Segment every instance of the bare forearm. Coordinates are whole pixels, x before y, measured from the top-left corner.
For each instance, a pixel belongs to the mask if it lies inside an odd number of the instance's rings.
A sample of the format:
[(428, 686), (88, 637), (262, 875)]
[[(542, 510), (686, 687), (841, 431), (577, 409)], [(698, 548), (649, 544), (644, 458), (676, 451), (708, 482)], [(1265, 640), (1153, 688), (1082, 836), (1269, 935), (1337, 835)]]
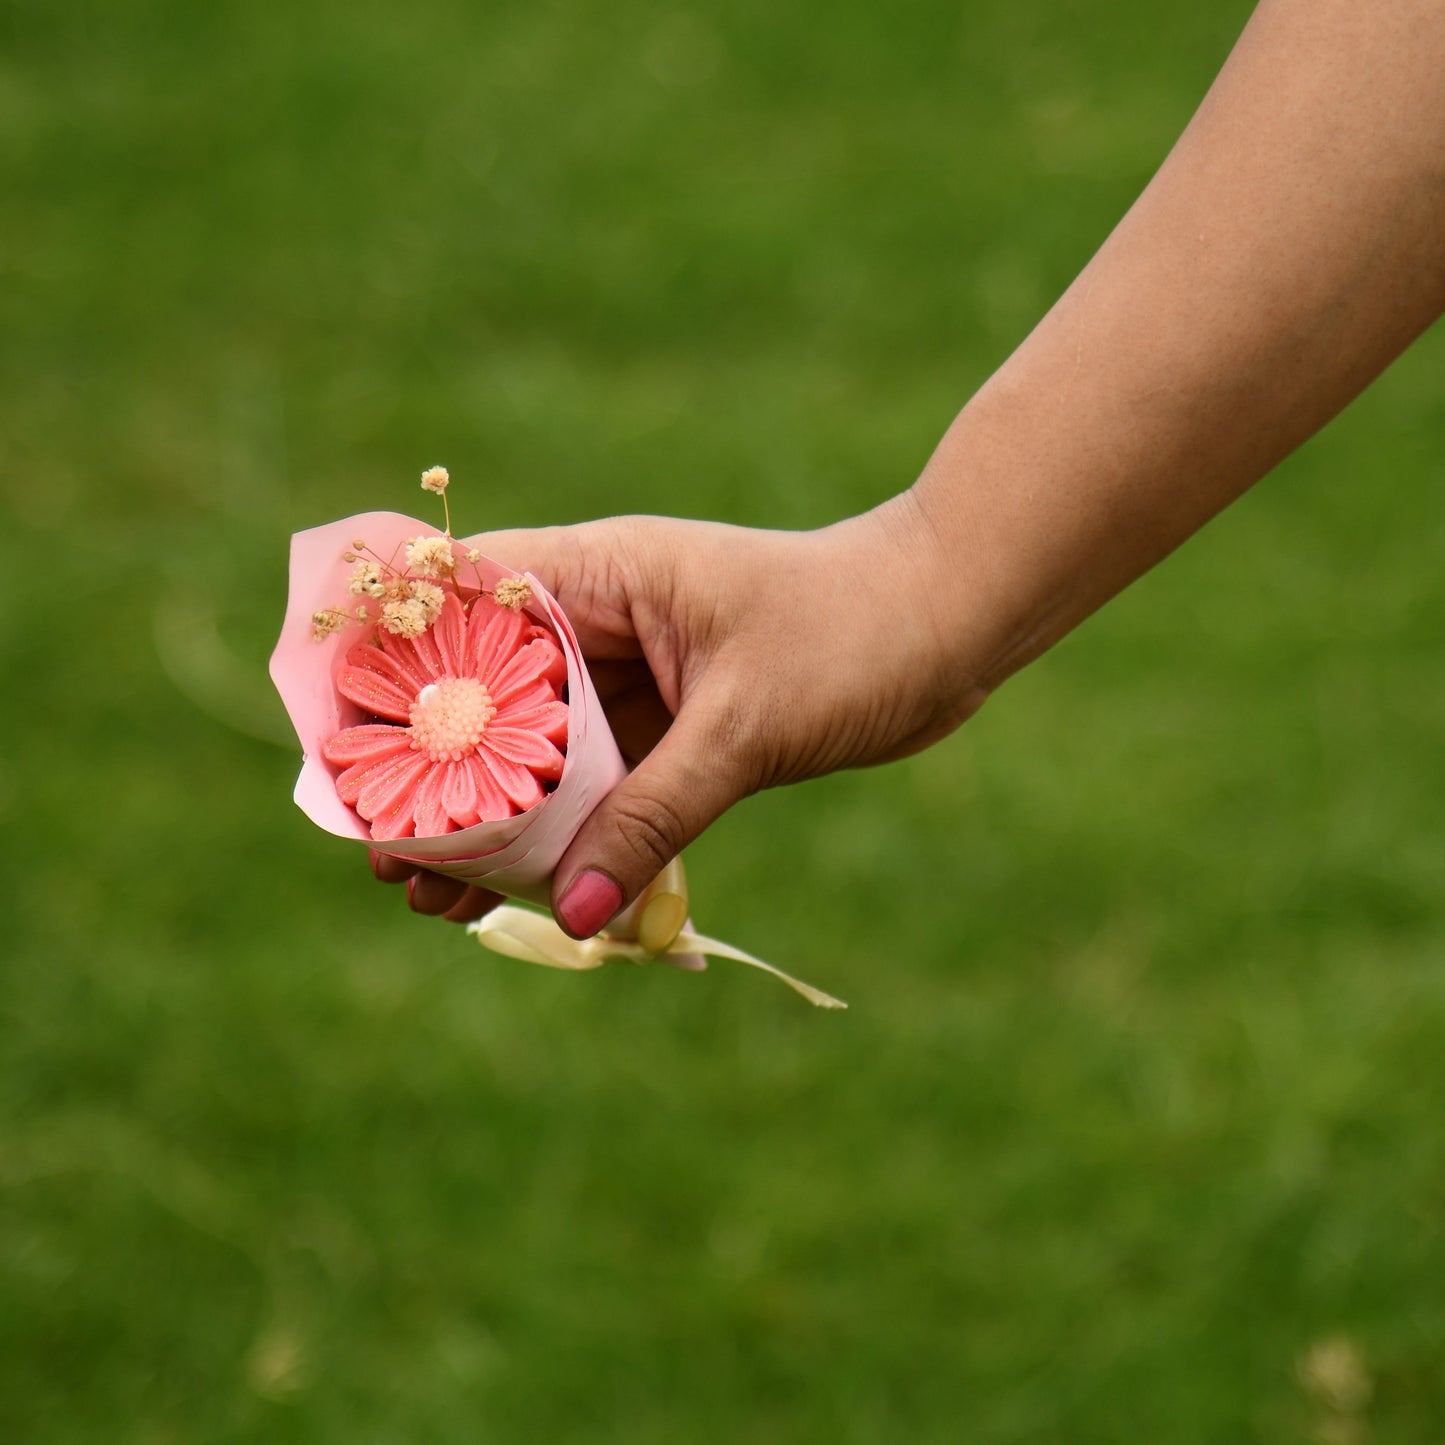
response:
[[(913, 753), (952, 730), (996, 684), (1170, 550), (1329, 418), (1439, 313), (1445, 297), (1445, 0), (1265, 0), (1231, 61), (1165, 167), (1076, 283), (955, 423), (914, 489), (874, 512), (812, 533), (765, 533), (669, 519), (625, 518), (538, 532), (496, 534), (483, 549), (541, 577), (555, 592), (589, 655), (615, 667), (613, 725), (640, 764), (594, 811), (557, 866), (553, 906), (574, 937), (595, 932), (723, 809), (760, 788)], [(936, 629), (918, 625), (921, 607), (933, 607)]]
[(974, 681), (995, 686), (1171, 550), (1331, 418), (1445, 308), (1445, 5), (1436, 0), (1264, 0), (1205, 102), (1158, 175), (1068, 292), (956, 420), (913, 492), (947, 566), (946, 627)]

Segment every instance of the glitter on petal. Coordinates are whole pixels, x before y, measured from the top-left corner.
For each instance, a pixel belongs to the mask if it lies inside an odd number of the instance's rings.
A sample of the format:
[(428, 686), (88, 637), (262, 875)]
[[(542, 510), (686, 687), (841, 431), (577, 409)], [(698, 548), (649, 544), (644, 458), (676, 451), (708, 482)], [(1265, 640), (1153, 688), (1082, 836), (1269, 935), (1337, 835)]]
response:
[[(560, 697), (567, 673), (552, 635), (484, 594), (464, 603), (448, 592), (437, 610), (436, 627), (407, 631), (415, 616), (400, 609), (424, 607), (418, 597), (386, 603), (377, 642), (353, 646), (337, 679), (338, 692), (365, 710), (368, 721), (335, 734), (323, 745), (323, 756), (338, 769), (337, 794), (371, 825), (373, 839), (437, 836), (484, 821), (505, 819), (540, 803), (564, 769), (568, 708)], [(393, 609), (406, 626), (391, 627), (386, 615)]]

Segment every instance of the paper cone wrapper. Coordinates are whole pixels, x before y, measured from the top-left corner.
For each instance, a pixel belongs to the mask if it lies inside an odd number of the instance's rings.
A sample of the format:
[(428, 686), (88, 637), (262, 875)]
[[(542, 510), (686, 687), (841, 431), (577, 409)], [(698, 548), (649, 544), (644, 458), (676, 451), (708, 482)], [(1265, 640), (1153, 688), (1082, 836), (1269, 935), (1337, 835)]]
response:
[[(289, 607), (269, 668), (303, 749), (303, 764), (293, 796), (310, 820), (337, 836), (465, 882), (549, 909), (550, 884), (558, 862), (592, 810), (628, 773), (584, 663), (577, 637), (559, 605), (535, 576), (523, 573), (533, 593), (524, 613), (553, 632), (567, 665), (568, 730), (564, 769), (554, 790), (525, 813), (434, 837), (374, 840), (366, 822), (336, 794), (337, 769), (323, 755), (323, 745), (340, 730), (368, 721), (368, 715), (339, 692), (336, 681), (350, 649), (365, 633), (349, 626), (316, 643), (312, 636), (312, 615), (345, 597), (350, 565), (342, 557), (360, 537), (380, 557), (400, 557), (408, 539), (436, 535), (434, 528), (402, 514), (376, 511), (297, 533), (291, 538)], [(490, 948), (521, 960), (568, 969), (592, 969), (612, 959), (642, 963), (657, 958), (686, 969), (704, 968), (704, 956), (728, 958), (772, 973), (818, 1007), (845, 1008), (839, 1000), (726, 943), (692, 932), (691, 921), (656, 954), (636, 942), (650, 890), (646, 891), (596, 939), (574, 941), (550, 918), (504, 904), (470, 928)], [(476, 565), (486, 591), (518, 573), (484, 556)], [(681, 861), (676, 858), (655, 882), (687, 897)], [(463, 577), (457, 587), (464, 597), (476, 594)], [(459, 539), (468, 548), (481, 538)]]
[[(506, 895), (546, 906), (555, 866), (591, 811), (628, 771), (612, 735), (571, 625), (559, 605), (535, 576), (524, 574), (533, 594), (523, 613), (553, 631), (567, 664), (568, 733), (564, 769), (555, 789), (529, 810), (506, 820), (483, 823), (435, 837), (373, 841), (367, 823), (337, 796), (335, 778), (341, 770), (324, 759), (322, 745), (342, 729), (371, 720), (362, 709), (341, 695), (335, 684), (348, 652), (364, 635), (360, 627), (345, 628), (318, 643), (312, 640), (312, 615), (345, 596), (349, 567), (341, 557), (359, 537), (379, 556), (400, 555), (408, 539), (435, 534), (435, 528), (399, 513), (373, 512), (299, 532), (291, 538), (289, 602), (282, 632), (270, 661), (270, 671), (303, 749), (303, 764), (294, 792), (295, 801), (313, 822), (337, 836), (360, 842), (377, 851)], [(486, 590), (519, 573), (485, 556), (476, 564)], [(474, 539), (458, 539), (461, 547), (475, 546)], [(463, 596), (475, 593), (461, 581)]]

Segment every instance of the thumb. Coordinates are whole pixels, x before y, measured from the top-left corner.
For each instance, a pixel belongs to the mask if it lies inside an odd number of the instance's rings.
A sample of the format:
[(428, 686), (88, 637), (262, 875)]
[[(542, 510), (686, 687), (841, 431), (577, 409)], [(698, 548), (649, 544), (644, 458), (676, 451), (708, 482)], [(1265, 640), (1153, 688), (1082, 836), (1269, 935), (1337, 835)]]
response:
[(730, 746), (724, 716), (696, 703), (684, 708), (646, 759), (594, 808), (558, 864), (552, 890), (553, 911), (564, 930), (578, 939), (593, 936), (640, 893), (671, 860), (731, 805), (751, 791), (735, 748)]

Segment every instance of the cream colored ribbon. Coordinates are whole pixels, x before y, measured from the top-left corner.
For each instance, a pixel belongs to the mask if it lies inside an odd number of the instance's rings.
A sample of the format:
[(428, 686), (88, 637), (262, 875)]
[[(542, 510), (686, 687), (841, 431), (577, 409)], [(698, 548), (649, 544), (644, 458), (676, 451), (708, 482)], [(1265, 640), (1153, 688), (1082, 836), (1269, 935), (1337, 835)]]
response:
[(613, 960), (643, 964), (654, 960), (675, 961), (684, 967), (697, 966), (684, 961), (690, 955), (705, 955), (735, 960), (774, 975), (816, 1006), (833, 1009), (847, 1008), (844, 1002), (739, 949), (683, 927), (664, 948), (653, 951), (638, 942), (602, 935), (578, 942), (566, 934), (549, 914), (514, 904), (504, 904), (467, 928), (489, 950), (515, 959), (567, 970), (590, 970)]

